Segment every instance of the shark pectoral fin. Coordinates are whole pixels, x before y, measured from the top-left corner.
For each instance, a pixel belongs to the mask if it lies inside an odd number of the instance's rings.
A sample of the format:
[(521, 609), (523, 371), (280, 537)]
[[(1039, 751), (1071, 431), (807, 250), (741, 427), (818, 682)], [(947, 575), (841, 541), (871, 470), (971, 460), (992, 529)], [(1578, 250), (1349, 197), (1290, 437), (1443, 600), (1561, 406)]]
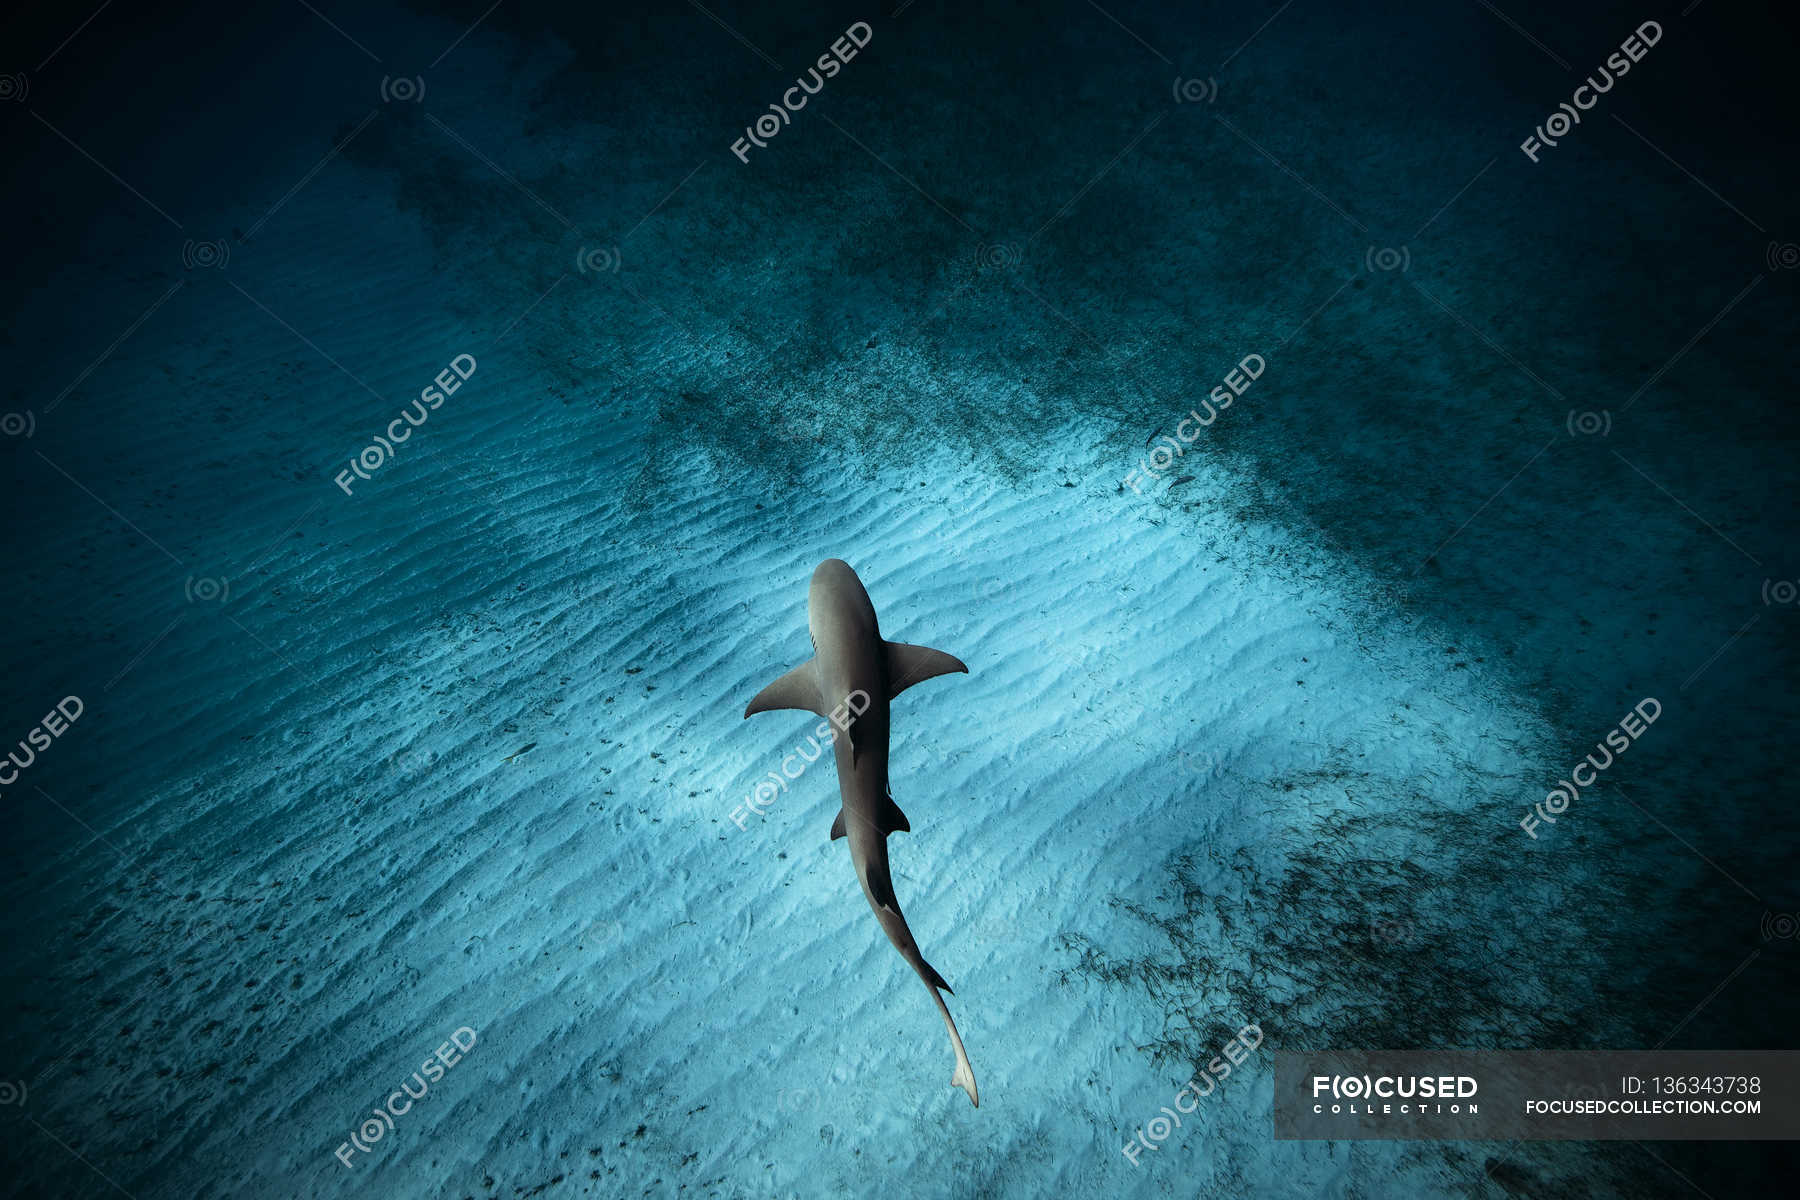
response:
[(745, 709), (745, 717), (767, 711), (790, 709), (810, 711), (824, 716), (824, 704), (819, 691), (815, 659), (811, 659), (787, 672), (761, 690)]
[(953, 656), (933, 648), (889, 641), (884, 643), (889, 696), (890, 700), (913, 685), (933, 677), (949, 673), (969, 673), (966, 665)]
[(904, 813), (893, 800), (890, 794), (886, 794), (877, 816), (877, 828), (884, 836), (896, 832), (911, 832), (910, 824)]
[(830, 840), (834, 841), (847, 836), (846, 825), (846, 812), (841, 807), (830, 829)]

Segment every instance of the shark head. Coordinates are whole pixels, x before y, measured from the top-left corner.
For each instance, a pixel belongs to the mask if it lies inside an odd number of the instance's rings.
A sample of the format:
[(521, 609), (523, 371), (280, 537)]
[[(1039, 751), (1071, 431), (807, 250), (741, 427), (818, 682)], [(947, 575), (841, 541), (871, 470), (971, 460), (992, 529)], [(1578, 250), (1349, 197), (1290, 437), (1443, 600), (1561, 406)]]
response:
[(822, 641), (850, 638), (854, 640), (879, 639), (878, 623), (872, 604), (860, 579), (849, 565), (841, 559), (832, 558), (822, 561), (812, 574), (808, 595), (808, 625), (815, 652)]

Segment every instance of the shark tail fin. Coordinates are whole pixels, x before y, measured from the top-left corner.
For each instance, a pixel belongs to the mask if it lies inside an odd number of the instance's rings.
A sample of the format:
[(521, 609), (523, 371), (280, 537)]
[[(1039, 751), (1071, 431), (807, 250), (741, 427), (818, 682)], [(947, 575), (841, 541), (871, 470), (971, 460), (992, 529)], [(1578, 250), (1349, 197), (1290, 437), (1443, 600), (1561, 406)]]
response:
[(952, 1080), (952, 1086), (960, 1088), (969, 1096), (974, 1107), (979, 1107), (978, 1090), (972, 1073), (972, 1069), (965, 1055), (960, 1055)]
[(951, 1085), (962, 1089), (970, 1098), (972, 1105), (979, 1107), (978, 1091), (974, 1075), (958, 1031), (946, 1005), (936, 989), (940, 988), (946, 992), (951, 991), (936, 971), (926, 963), (924, 973), (928, 984), (933, 984), (932, 996), (945, 1022), (951, 1041), (956, 1061)]

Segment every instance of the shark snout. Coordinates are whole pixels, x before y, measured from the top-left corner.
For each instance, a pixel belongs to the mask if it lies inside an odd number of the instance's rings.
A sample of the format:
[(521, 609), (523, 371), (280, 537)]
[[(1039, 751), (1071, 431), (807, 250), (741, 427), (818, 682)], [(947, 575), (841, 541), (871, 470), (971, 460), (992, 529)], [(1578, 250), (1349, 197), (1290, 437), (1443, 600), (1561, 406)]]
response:
[(853, 569), (841, 559), (831, 558), (823, 561), (815, 568), (810, 581), (809, 598), (815, 600), (823, 594), (830, 594), (853, 580), (860, 591), (861, 584)]

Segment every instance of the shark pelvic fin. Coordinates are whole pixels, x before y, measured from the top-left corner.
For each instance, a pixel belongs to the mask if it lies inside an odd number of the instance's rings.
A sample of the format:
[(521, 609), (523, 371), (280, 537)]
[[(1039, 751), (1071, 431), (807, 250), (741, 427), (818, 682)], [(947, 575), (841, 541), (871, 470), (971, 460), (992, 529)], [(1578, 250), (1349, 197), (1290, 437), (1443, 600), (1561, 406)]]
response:
[(816, 657), (790, 670), (765, 687), (754, 697), (745, 710), (745, 717), (761, 712), (788, 709), (806, 710), (824, 716), (824, 705), (817, 680)]
[(884, 836), (896, 832), (911, 832), (910, 824), (906, 816), (893, 800), (891, 793), (887, 793), (877, 817), (877, 827)]
[(929, 647), (888, 641), (884, 643), (889, 698), (896, 696), (914, 684), (947, 673), (969, 673), (966, 665), (952, 655)]
[[(878, 831), (884, 836), (897, 832), (911, 832), (910, 824), (904, 813), (892, 799), (891, 794), (886, 794), (877, 814), (875, 824)], [(847, 812), (841, 807), (830, 829), (830, 840), (834, 841), (847, 836)]]

